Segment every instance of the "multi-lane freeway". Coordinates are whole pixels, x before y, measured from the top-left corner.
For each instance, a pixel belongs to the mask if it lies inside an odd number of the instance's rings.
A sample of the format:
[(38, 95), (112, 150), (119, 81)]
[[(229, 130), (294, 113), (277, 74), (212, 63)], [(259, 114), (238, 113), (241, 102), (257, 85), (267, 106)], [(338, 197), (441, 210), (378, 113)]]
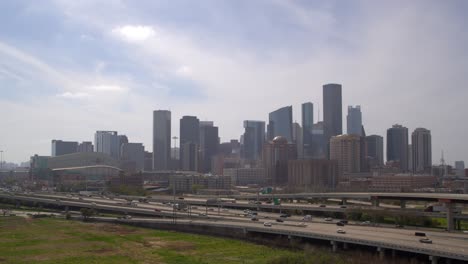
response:
[[(415, 236), (415, 232), (422, 232), (415, 228), (406, 228), (402, 229), (386, 227), (366, 226), (351, 223), (343, 227), (335, 226), (336, 220), (326, 221), (322, 218), (313, 217), (311, 221), (304, 221), (303, 216), (280, 217), (280, 213), (274, 212), (257, 211), (257, 215), (246, 213), (247, 208), (267, 209), (277, 206), (266, 204), (250, 204), (246, 201), (236, 201), (236, 203), (219, 203), (215, 205), (209, 206), (206, 199), (201, 198), (167, 199), (170, 197), (152, 198), (145, 202), (133, 202), (131, 207), (126, 199), (103, 197), (83, 197), (60, 194), (14, 194), (0, 193), (0, 197), (18, 201), (27, 201), (64, 207), (87, 207), (99, 210), (133, 215), (133, 219), (117, 220), (114, 216), (113, 221), (126, 221), (144, 223), (161, 223), (175, 221), (171, 218), (177, 217), (177, 225), (200, 225), (208, 227), (222, 226), (226, 228), (241, 229), (245, 232), (256, 232), (326, 240), (330, 240), (335, 249), (338, 243), (343, 243), (373, 246), (382, 250), (395, 250), (412, 252), (437, 257), (455, 259), (468, 261), (468, 234), (460, 232), (449, 232), (430, 230), (423, 231), (433, 243), (429, 244), (420, 242), (421, 237)], [(332, 211), (349, 210), (351, 207), (311, 205), (307, 207), (318, 209), (328, 209)], [(186, 211), (177, 211), (167, 202), (188, 204)], [(300, 204), (281, 205), (285, 208), (297, 208)], [(336, 233), (340, 227), (346, 234)], [(251, 217), (258, 220), (252, 222)], [(276, 221), (281, 218), (281, 222)]]

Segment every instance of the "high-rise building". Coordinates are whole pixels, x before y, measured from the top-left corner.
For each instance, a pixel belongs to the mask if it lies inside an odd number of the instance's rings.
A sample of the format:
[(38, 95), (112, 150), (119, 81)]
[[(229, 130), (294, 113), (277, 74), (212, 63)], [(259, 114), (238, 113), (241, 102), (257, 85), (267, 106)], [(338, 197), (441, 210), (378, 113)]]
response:
[(315, 159), (309, 159), (305, 160), (290, 160), (288, 164), (288, 186), (290, 191), (315, 192), (321, 192), (334, 189), (337, 183), (338, 177), (338, 162), (335, 160), (327, 160), (323, 159), (319, 160)]
[(275, 186), (282, 185), (287, 185), (288, 177), (288, 160), (295, 160), (297, 156), (296, 145), (288, 142), (286, 138), (281, 136), (277, 136), (271, 141), (264, 144), (263, 153), (263, 167), (265, 168), (266, 178), (267, 181)]
[(243, 122), (245, 131), (243, 135), (242, 157), (249, 160), (257, 160), (261, 159), (262, 150), (265, 139), (265, 121), (257, 121), (247, 120)]
[(456, 175), (460, 177), (464, 177), (465, 175), (464, 176), (465, 169), (465, 165), (464, 161), (455, 161), (455, 165)]
[[(323, 111), (325, 139), (328, 146), (331, 137), (343, 134), (342, 125), (342, 88), (341, 84), (324, 84), (323, 87)], [(328, 154), (328, 147), (327, 152)]]
[(311, 158), (313, 155), (313, 143), (312, 143), (314, 119), (313, 118), (313, 105), (311, 102), (307, 102), (302, 104), (302, 125), (303, 147), (302, 157)]
[(83, 142), (78, 145), (77, 152), (86, 152), (84, 153), (94, 152), (94, 147), (92, 143), (93, 142), (84, 141), (86, 142)]
[(67, 154), (75, 153), (77, 152), (78, 142), (74, 142), (58, 140), (52, 140), (52, 144), (51, 153), (52, 156), (59, 156)]
[(324, 125), (323, 122), (317, 122), (319, 123), (314, 124), (312, 128), (312, 158), (315, 159), (326, 159), (327, 157), (327, 147), (328, 149), (327, 143), (325, 137)]
[(218, 152), (219, 142), (218, 127), (212, 126), (200, 126), (200, 158), (199, 171), (207, 173), (212, 171), (212, 159)]
[(171, 112), (167, 110), (157, 110), (153, 112), (153, 170), (169, 170), (171, 167), (170, 156), (171, 158)]
[(304, 157), (303, 130), (299, 123), (295, 123), (297, 122), (293, 123), (293, 142), (296, 144), (297, 156), (298, 159), (303, 159)]
[(269, 123), (267, 128), (268, 132), (268, 140), (272, 141), (275, 137), (280, 136), (285, 137), (289, 143), (293, 143), (292, 128), (292, 106), (288, 106), (279, 109), (269, 114)]
[(132, 163), (131, 165), (134, 169), (134, 171), (142, 171), (144, 170), (145, 156), (145, 152), (144, 147), (142, 143), (123, 143), (121, 146), (121, 153), (120, 157), (123, 162)]
[[(360, 150), (360, 137), (356, 135), (340, 135), (338, 136), (333, 136), (330, 140), (330, 159), (338, 161), (339, 172), (341, 177), (345, 174), (350, 173), (359, 173), (361, 168), (360, 163), (361, 159)], [(348, 178), (344, 180), (349, 180)]]
[(360, 106), (359, 105), (355, 107), (351, 106), (348, 106), (347, 123), (347, 134), (351, 135), (355, 135), (362, 136), (362, 115)]
[(412, 166), (413, 172), (418, 173), (430, 173), (432, 166), (432, 150), (431, 135), (430, 130), (423, 128), (416, 128), (412, 134)]
[(408, 129), (400, 125), (396, 124), (387, 130), (387, 161), (394, 163), (397, 162), (401, 171), (403, 172), (407, 172), (409, 167), (408, 164), (409, 160), (408, 141)]
[(182, 170), (197, 171), (198, 167), (198, 159), (200, 136), (200, 122), (198, 118), (194, 116), (183, 116), (180, 120), (180, 163)]
[(382, 137), (378, 135), (371, 135), (365, 137), (367, 152), (368, 162), (370, 167), (380, 167), (384, 165), (383, 146), (383, 137)]
[(105, 153), (118, 160), (120, 155), (120, 140), (118, 135), (116, 131), (97, 131), (95, 134), (95, 152)]

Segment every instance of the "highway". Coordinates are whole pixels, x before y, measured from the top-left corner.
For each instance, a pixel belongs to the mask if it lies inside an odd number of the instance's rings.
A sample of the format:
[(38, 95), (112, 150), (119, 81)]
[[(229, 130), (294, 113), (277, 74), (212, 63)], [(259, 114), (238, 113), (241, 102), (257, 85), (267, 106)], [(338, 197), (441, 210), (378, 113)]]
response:
[[(407, 228), (401, 229), (386, 227), (362, 226), (355, 224), (339, 227), (335, 225), (336, 221), (327, 222), (322, 218), (313, 217), (312, 223), (303, 221), (301, 216), (292, 216), (286, 219), (282, 218), (284, 222), (275, 222), (279, 217), (278, 213), (258, 211), (256, 222), (250, 220), (251, 216), (245, 216), (243, 206), (264, 208), (268, 206), (276, 207), (272, 205), (255, 205), (240, 202), (236, 203), (222, 203), (222, 206), (236, 206), (236, 209), (229, 208), (224, 210), (217, 206), (213, 207), (201, 207), (199, 203), (206, 205), (206, 199), (196, 199), (186, 198), (182, 200), (176, 199), (176, 203), (196, 204), (187, 212), (180, 211), (174, 212), (172, 205), (168, 205), (161, 202), (150, 202), (146, 203), (138, 202), (136, 206), (126, 206), (127, 200), (118, 198), (88, 197), (69, 196), (57, 194), (12, 194), (0, 193), (0, 198), (7, 198), (19, 201), (26, 201), (63, 206), (94, 208), (100, 210), (133, 215), (134, 218), (120, 221), (161, 222), (171, 222), (175, 214), (178, 224), (213, 226), (222, 226), (232, 228), (242, 228), (250, 232), (258, 232), (289, 235), (288, 236), (322, 239), (338, 242), (372, 246), (411, 252), (435, 256), (464, 260), (468, 261), (468, 234), (429, 230), (424, 231), (433, 242), (432, 244), (422, 244), (415, 235), (416, 228)], [(330, 208), (328, 204), (326, 208), (335, 210), (341, 209), (345, 210), (350, 208), (341, 208), (337, 206)], [(345, 230), (346, 234), (337, 234), (338, 227)], [(269, 227), (263, 226), (265, 222), (269, 222), (273, 225)], [(302, 227), (299, 222), (304, 222), (308, 226)], [(306, 205), (315, 207), (322, 208), (318, 205)], [(117, 220), (114, 216), (113, 220)]]

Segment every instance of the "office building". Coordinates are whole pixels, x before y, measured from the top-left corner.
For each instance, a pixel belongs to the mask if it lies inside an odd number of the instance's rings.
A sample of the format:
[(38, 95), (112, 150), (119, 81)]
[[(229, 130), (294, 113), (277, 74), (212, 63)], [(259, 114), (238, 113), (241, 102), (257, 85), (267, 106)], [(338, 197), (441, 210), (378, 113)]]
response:
[(297, 123), (295, 123), (297, 122), (293, 123), (293, 143), (296, 144), (297, 156), (298, 159), (303, 159), (304, 157), (304, 153), (303, 134), (303, 130), (301, 126)]
[(362, 136), (362, 115), (360, 106), (359, 105), (355, 107), (351, 106), (348, 106), (347, 123), (347, 134), (351, 135), (355, 135)]
[(339, 173), (338, 166), (338, 162), (335, 160), (326, 160), (290, 160), (288, 166), (288, 186), (290, 191), (311, 192), (318, 192), (322, 191), (333, 190), (337, 183)]
[(464, 177), (465, 175), (464, 176), (465, 169), (465, 165), (464, 161), (455, 161), (455, 167), (456, 175), (459, 177)]
[(123, 143), (121, 146), (121, 158), (122, 164), (127, 164), (132, 168), (125, 171), (143, 171), (144, 169), (145, 157), (145, 152), (144, 147), (142, 143)]
[(120, 155), (120, 139), (116, 131), (97, 131), (95, 134), (95, 152), (105, 153), (118, 160)]
[(312, 158), (315, 159), (326, 159), (327, 157), (327, 149), (328, 147), (327, 142), (325, 136), (324, 124), (323, 122), (319, 122), (315, 124), (314, 124), (312, 128)]
[(302, 104), (302, 127), (303, 147), (302, 156), (306, 158), (310, 158), (313, 157), (313, 145), (312, 141), (313, 133), (313, 129), (314, 121), (313, 116), (314, 114), (313, 109), (313, 105), (311, 102), (307, 102)]
[(196, 171), (198, 167), (198, 157), (200, 137), (200, 123), (199, 119), (195, 116), (183, 116), (180, 120), (180, 166), (182, 170)]
[(280, 136), (286, 138), (289, 143), (293, 143), (292, 128), (292, 106), (288, 106), (279, 109), (269, 114), (269, 121), (267, 129), (268, 131), (268, 140), (272, 141), (275, 137)]
[(94, 152), (94, 144), (93, 146), (92, 142), (83, 142), (78, 145), (77, 152)]
[(198, 171), (199, 159), (198, 161), (199, 155), (199, 144), (188, 141), (182, 144), (181, 145), (181, 158), (181, 169), (184, 171)]
[(225, 168), (223, 174), (223, 175), (231, 178), (231, 183), (237, 186), (258, 185), (266, 185), (265, 170), (262, 168)]
[(424, 128), (416, 128), (412, 134), (412, 142), (411, 146), (412, 152), (411, 151), (412, 157), (412, 169), (414, 173), (430, 173), (432, 166), (432, 151), (431, 134), (429, 130)]
[(398, 163), (401, 172), (407, 172), (409, 167), (408, 165), (409, 161), (408, 140), (408, 129), (400, 125), (396, 124), (387, 130), (387, 162)]
[(167, 110), (157, 110), (153, 112), (153, 170), (169, 170), (171, 167), (171, 152), (171, 112)]
[(382, 137), (378, 135), (371, 135), (365, 137), (367, 152), (367, 154), (368, 164), (370, 168), (378, 167), (382, 167), (384, 164), (384, 158), (383, 153), (384, 155), (383, 144), (383, 137)]
[(284, 137), (278, 136), (273, 139), (274, 140), (264, 144), (263, 153), (263, 168), (265, 168), (266, 178), (267, 181), (275, 186), (286, 186), (288, 179), (288, 160), (295, 160), (297, 157), (296, 145), (288, 142), (288, 140)]
[(212, 171), (212, 158), (218, 153), (219, 143), (218, 127), (212, 126), (208, 126), (202, 125), (204, 126), (200, 126), (200, 155), (199, 159), (200, 161), (199, 167), (199, 171), (207, 173)]
[(250, 160), (260, 160), (261, 158), (263, 145), (265, 141), (265, 122), (261, 121), (246, 120), (244, 123), (244, 128), (245, 130), (243, 135), (242, 154), (242, 158)]
[(145, 151), (144, 154), (144, 171), (152, 171), (153, 169), (153, 153), (151, 152)]
[[(323, 87), (323, 110), (325, 141), (328, 147), (329, 146), (331, 137), (343, 134), (342, 125), (342, 88), (341, 84), (324, 84)], [(327, 156), (329, 156), (328, 153), (329, 148), (327, 148)]]
[[(338, 161), (339, 172), (340, 176), (345, 174), (356, 173), (360, 172), (361, 167), (360, 163), (361, 159), (360, 142), (360, 137), (356, 135), (338, 135), (340, 136), (335, 136), (330, 139), (330, 159)], [(342, 179), (345, 180), (350, 180), (348, 179)]]
[(51, 152), (52, 156), (59, 156), (67, 154), (76, 153), (78, 148), (78, 142), (74, 142), (58, 140), (52, 140), (52, 145)]

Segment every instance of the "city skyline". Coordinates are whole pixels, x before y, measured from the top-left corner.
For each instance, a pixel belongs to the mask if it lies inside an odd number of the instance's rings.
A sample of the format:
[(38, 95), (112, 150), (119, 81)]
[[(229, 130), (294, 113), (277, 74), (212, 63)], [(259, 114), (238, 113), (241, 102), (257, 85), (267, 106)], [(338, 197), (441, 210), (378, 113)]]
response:
[[(217, 124), (222, 142), (239, 138), (243, 131), (242, 122), (246, 120), (268, 121), (268, 112), (289, 105), (293, 105), (293, 122), (301, 122), (300, 104), (311, 101), (321, 115), (319, 120), (323, 120), (322, 85), (331, 82), (342, 83), (343, 110), (349, 105), (362, 105), (364, 127), (368, 135), (377, 134), (385, 137), (385, 131), (397, 122), (412, 131), (419, 126), (431, 130), (433, 162), (437, 164), (443, 149), (447, 163), (468, 159), (466, 142), (458, 142), (468, 130), (467, 125), (461, 122), (466, 116), (463, 105), (468, 92), (462, 85), (467, 82), (466, 45), (468, 37), (463, 28), (466, 20), (459, 10), (466, 10), (466, 3), (456, 1), (446, 4), (426, 1), (407, 3), (349, 4), (350, 13), (343, 6), (312, 4), (301, 5), (297, 2), (245, 3), (218, 3), (202, 4), (206, 10), (193, 6), (168, 7), (161, 3), (144, 2), (132, 8), (125, 20), (118, 19), (129, 3), (112, 1), (105, 16), (96, 11), (96, 4), (53, 1), (46, 9), (27, 2), (0, 2), (2, 22), (0, 33), (0, 80), (2, 119), (0, 134), (0, 150), (4, 150), (4, 160), (20, 163), (34, 154), (49, 155), (51, 139), (70, 141), (91, 141), (96, 130), (112, 130), (128, 136), (132, 142), (141, 142), (151, 152), (152, 139), (151, 114), (154, 109), (169, 109), (172, 113), (172, 131), (179, 131), (178, 120), (184, 115), (197, 116), (201, 121), (212, 120)], [(255, 20), (256, 14), (247, 12), (250, 6), (254, 10), (264, 10), (264, 22)], [(187, 23), (181, 18), (193, 9), (194, 14)], [(221, 18), (215, 14), (220, 10), (231, 15)], [(284, 19), (282, 23), (274, 20), (278, 12)], [(151, 18), (165, 13), (171, 14), (157, 19)], [(362, 15), (349, 17), (351, 12)], [(40, 30), (44, 26), (50, 27), (44, 32)], [(247, 18), (238, 25), (240, 17)]]

